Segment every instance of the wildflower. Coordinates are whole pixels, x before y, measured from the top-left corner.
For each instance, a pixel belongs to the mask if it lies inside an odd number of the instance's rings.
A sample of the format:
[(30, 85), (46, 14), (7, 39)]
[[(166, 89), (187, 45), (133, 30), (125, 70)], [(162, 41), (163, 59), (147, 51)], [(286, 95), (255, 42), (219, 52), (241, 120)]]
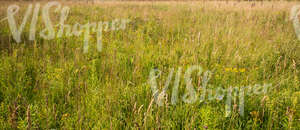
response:
[(253, 111), (249, 113), (252, 115), (250, 116), (257, 117), (258, 117), (258, 112), (257, 111)]
[(238, 70), (243, 73), (244, 71), (245, 73), (245, 68), (242, 68)]
[(238, 72), (238, 70), (239, 69), (235, 68), (231, 71), (236, 72)]
[(225, 68), (225, 71), (231, 71), (233, 69), (231, 68)]
[(242, 73), (246, 71), (246, 69), (244, 68), (225, 68), (225, 71), (230, 72), (242, 72)]
[(62, 115), (62, 119), (63, 119), (69, 116), (69, 115), (70, 114), (66, 113)]

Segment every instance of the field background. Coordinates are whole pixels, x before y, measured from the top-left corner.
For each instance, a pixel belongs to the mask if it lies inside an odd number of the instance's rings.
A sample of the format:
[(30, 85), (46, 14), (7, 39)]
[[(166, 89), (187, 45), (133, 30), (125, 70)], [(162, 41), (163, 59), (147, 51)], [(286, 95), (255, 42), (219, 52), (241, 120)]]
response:
[[(124, 30), (103, 33), (103, 52), (98, 52), (92, 43), (87, 54), (83, 54), (83, 37), (66, 37), (48, 40), (37, 37), (35, 41), (28, 41), (29, 24), (27, 24), (22, 35), (22, 43), (16, 43), (13, 39), (7, 21), (0, 22), (0, 129), (104, 129), (146, 129), (151, 128), (164, 129), (169, 128), (184, 129), (300, 129), (299, 99), (300, 101), (299, 83), (300, 43), (295, 34), (292, 22), (289, 18), (291, 7), (300, 3), (294, 2), (194, 2), (97, 2), (93, 3), (79, 2), (63, 2), (62, 4), (71, 8), (67, 24), (108, 21), (118, 18), (126, 18), (131, 20)], [(224, 100), (220, 101), (215, 100), (188, 104), (181, 102), (174, 106), (170, 104), (170, 94), (162, 107), (157, 106), (153, 100), (153, 95), (148, 80), (150, 69), (157, 68), (164, 72), (159, 84), (162, 89), (170, 68), (184, 67), (183, 71), (191, 65), (200, 65), (206, 70), (210, 70), (214, 72), (209, 84), (213, 86), (221, 86), (225, 88), (232, 86), (240, 87), (254, 84), (273, 83), (266, 95), (253, 95), (245, 97), (245, 116), (241, 117), (235, 107), (231, 117), (224, 117), (225, 105)], [(18, 14), (20, 24), (29, 2), (9, 2), (1, 1), (0, 18), (5, 18), (7, 7), (12, 4), (20, 5), (22, 14)], [(193, 84), (200, 94), (199, 84), (201, 79), (194, 79)], [(52, 13), (51, 20), (57, 23), (60, 16)], [(44, 24), (39, 16), (38, 31), (44, 28)], [(184, 92), (185, 84), (182, 79), (180, 84), (181, 94)], [(96, 38), (92, 38), (91, 42), (95, 43)], [(171, 94), (171, 90), (167, 92)]]

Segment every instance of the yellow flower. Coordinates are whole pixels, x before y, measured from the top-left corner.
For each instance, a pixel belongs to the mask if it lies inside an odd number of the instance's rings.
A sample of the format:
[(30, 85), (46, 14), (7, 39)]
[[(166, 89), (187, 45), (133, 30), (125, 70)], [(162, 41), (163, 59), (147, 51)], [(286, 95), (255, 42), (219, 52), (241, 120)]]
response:
[(225, 68), (225, 71), (231, 71), (231, 68)]
[(238, 72), (238, 70), (239, 69), (235, 68), (234, 67), (233, 72)]
[(62, 116), (67, 117), (70, 115), (67, 113)]
[(62, 119), (63, 119), (69, 116), (69, 114), (67, 113), (62, 115)]
[(242, 68), (238, 70), (241, 72), (245, 72), (245, 68)]
[(254, 117), (258, 117), (258, 112), (257, 111), (253, 111), (249, 113)]
[(228, 72), (245, 72), (247, 70), (244, 68), (225, 68), (224, 70)]

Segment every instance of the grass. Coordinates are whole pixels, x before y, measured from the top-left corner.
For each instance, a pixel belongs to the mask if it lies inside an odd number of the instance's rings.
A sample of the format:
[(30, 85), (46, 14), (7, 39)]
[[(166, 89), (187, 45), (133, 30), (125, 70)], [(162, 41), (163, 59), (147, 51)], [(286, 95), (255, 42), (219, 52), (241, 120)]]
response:
[[(67, 23), (73, 26), (76, 22), (84, 24), (88, 21), (110, 21), (116, 18), (126, 18), (131, 20), (125, 30), (105, 32), (103, 34), (103, 51), (98, 53), (95, 46), (95, 34), (92, 34), (91, 43), (88, 53), (83, 53), (83, 37), (67, 37), (45, 40), (38, 36), (35, 41), (29, 41), (28, 37), (30, 24), (27, 24), (22, 35), (22, 43), (16, 43), (13, 39), (6, 21), (0, 23), (0, 111), (0, 129), (105, 129), (148, 129), (152, 128), (163, 129), (300, 129), (300, 119), (299, 104), (300, 96), (299, 82), (300, 42), (296, 37), (292, 23), (289, 19), (290, 8), (298, 3), (290, 2), (194, 2), (107, 2), (91, 4), (66, 2), (62, 4), (71, 8)], [(212, 70), (213, 74), (209, 82), (211, 86), (221, 86), (225, 88), (232, 86), (242, 86), (267, 83), (273, 83), (266, 95), (252, 95), (245, 97), (245, 116), (240, 116), (235, 108), (230, 117), (225, 117), (225, 101), (206, 101), (202, 103), (198, 102), (191, 104), (184, 103), (180, 100), (177, 105), (170, 105), (171, 88), (168, 92), (168, 97), (163, 106), (156, 106), (151, 88), (148, 82), (150, 71), (154, 68), (160, 69), (163, 73), (157, 84), (162, 89), (170, 68), (174, 68), (176, 73), (178, 67), (183, 67), (184, 72), (188, 66), (199, 65), (206, 70)], [(7, 17), (6, 10), (13, 2), (1, 2), (0, 14), (1, 18)], [(18, 14), (20, 23), (29, 2), (14, 2), (20, 6), (22, 15)], [(179, 86), (181, 97), (185, 88), (185, 84), (182, 79)], [(52, 13), (51, 18), (52, 22), (58, 22), (59, 16)], [(38, 32), (44, 28), (40, 15), (38, 25)], [(200, 81), (195, 75), (194, 86), (197, 90)], [(233, 71), (235, 69), (244, 71)]]

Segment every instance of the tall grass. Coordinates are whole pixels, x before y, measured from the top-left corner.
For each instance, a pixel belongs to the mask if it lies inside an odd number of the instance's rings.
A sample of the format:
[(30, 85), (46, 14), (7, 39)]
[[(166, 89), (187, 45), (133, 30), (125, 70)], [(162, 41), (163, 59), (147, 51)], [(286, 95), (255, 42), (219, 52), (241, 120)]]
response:
[[(104, 128), (117, 129), (146, 129), (150, 128), (199, 129), (300, 129), (300, 123), (299, 102), (300, 98), (299, 85), (299, 76), (300, 48), (289, 17), (289, 9), (297, 3), (279, 2), (254, 2), (250, 3), (244, 2), (106, 2), (94, 4), (74, 3), (63, 3), (71, 8), (71, 13), (66, 23), (75, 25), (75, 22), (84, 23), (88, 21), (108, 21), (117, 18), (126, 18), (131, 20), (124, 30), (103, 33), (103, 52), (97, 52), (96, 47), (91, 45), (88, 54), (83, 53), (83, 37), (65, 37), (52, 40), (45, 40), (39, 37), (32, 41), (28, 41), (29, 25), (28, 23), (23, 34), (21, 43), (16, 43), (13, 39), (7, 22), (0, 22), (0, 50), (0, 129), (72, 129), (100, 129)], [(148, 80), (150, 69), (157, 68), (164, 72), (158, 86), (163, 87), (166, 78), (170, 68), (187, 67), (193, 65), (200, 65), (206, 70), (213, 70), (213, 75), (209, 83), (213, 86), (241, 86), (268, 83), (273, 83), (266, 95), (254, 95), (245, 97), (245, 115), (241, 117), (236, 109), (229, 117), (225, 117), (225, 101), (207, 101), (203, 103), (186, 104), (181, 101), (176, 105), (170, 105), (170, 92), (164, 106), (160, 107), (155, 104)], [(6, 17), (6, 9), (12, 2), (0, 2), (1, 6), (0, 13), (1, 18)], [(226, 68), (244, 68), (244, 72), (225, 71)], [(25, 11), (28, 3), (16, 3)], [(38, 31), (44, 28), (41, 17), (38, 24)], [(52, 14), (52, 20), (58, 23), (58, 16)], [(185, 84), (181, 81), (179, 89), (184, 90)], [(198, 79), (193, 82), (197, 90)], [(92, 38), (91, 42), (95, 43), (96, 38)], [(21, 20), (23, 15), (19, 15)]]

